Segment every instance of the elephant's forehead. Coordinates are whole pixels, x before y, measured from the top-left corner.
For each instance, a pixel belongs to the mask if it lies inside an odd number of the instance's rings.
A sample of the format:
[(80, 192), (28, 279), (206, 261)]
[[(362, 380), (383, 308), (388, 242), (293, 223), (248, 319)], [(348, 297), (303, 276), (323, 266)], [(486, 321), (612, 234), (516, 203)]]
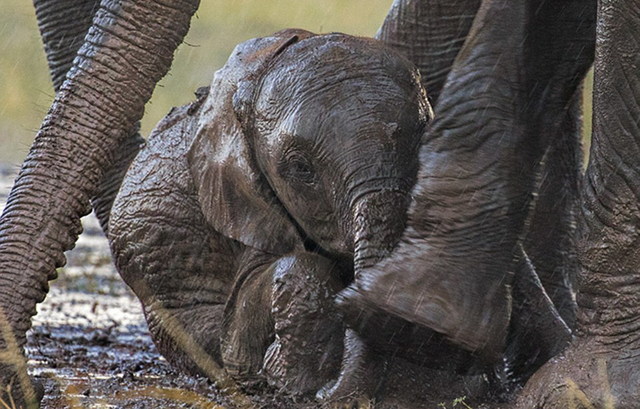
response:
[(355, 106), (354, 104), (346, 103), (342, 106), (326, 106), (314, 104), (308, 104), (300, 105), (285, 115), (279, 126), (279, 131), (285, 133), (327, 133), (332, 132), (347, 133), (365, 129), (378, 130), (392, 130), (391, 134), (397, 128), (399, 119), (397, 110), (371, 104)]
[(350, 88), (338, 93), (328, 93), (318, 97), (305, 99), (299, 103), (292, 103), (283, 114), (280, 129), (286, 132), (308, 131), (315, 130), (321, 132), (328, 132), (332, 130), (338, 130), (342, 132), (354, 132), (367, 129), (388, 129), (393, 123), (394, 129), (401, 122), (418, 122), (422, 114), (420, 105), (410, 96), (381, 90), (377, 92), (355, 88)]
[[(277, 126), (274, 132), (263, 136), (263, 142), (270, 146), (270, 150), (276, 151), (289, 149), (293, 145), (300, 149), (320, 153), (324, 152), (330, 147), (347, 150), (356, 146), (362, 150), (370, 143), (387, 145), (391, 143), (390, 148), (396, 145), (396, 141), (409, 138), (401, 132), (402, 125), (393, 118), (387, 120), (363, 115), (358, 116), (344, 111), (337, 110), (325, 115), (307, 115), (303, 113), (289, 116)], [(404, 127), (405, 131), (410, 128)]]

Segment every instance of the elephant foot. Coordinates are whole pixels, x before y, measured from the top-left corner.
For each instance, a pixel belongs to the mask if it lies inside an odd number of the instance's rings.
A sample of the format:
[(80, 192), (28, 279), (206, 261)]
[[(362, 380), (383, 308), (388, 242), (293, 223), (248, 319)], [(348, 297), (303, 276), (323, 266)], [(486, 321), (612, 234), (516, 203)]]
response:
[(626, 409), (637, 408), (640, 400), (640, 349), (627, 347), (614, 350), (611, 345), (603, 345), (592, 339), (578, 338), (571, 345), (564, 354), (549, 361), (533, 375), (518, 398), (517, 409), (558, 409), (565, 408), (588, 409)]
[[(355, 331), (348, 329), (345, 336), (342, 364), (339, 376), (336, 381), (329, 383), (317, 392), (316, 399), (328, 402), (333, 405), (347, 405), (367, 402), (372, 402), (380, 389), (385, 378), (386, 362), (379, 356), (371, 351), (364, 341)], [(358, 407), (368, 407), (366, 406), (354, 406)]]
[(275, 340), (268, 348), (264, 358), (262, 372), (269, 384), (293, 394), (305, 394), (314, 393), (338, 373), (343, 349), (344, 327), (334, 304), (334, 296), (342, 287), (335, 262), (313, 253), (302, 253), (283, 258), (273, 264), (272, 308), (271, 312), (275, 325)]
[[(433, 254), (435, 246), (421, 254), (408, 242), (400, 242), (391, 256), (378, 262), (375, 266), (357, 272), (353, 283), (339, 294), (337, 299), (340, 309), (344, 314), (347, 325), (357, 328), (363, 325), (361, 321), (378, 322), (380, 336), (391, 337), (409, 324), (429, 329), (440, 334), (452, 343), (472, 353), (488, 363), (496, 362), (501, 358), (505, 344), (511, 310), (510, 283), (512, 276), (494, 271), (510, 271), (512, 255), (510, 251), (506, 251), (494, 260), (478, 259), (473, 270), (465, 263), (447, 254)], [(502, 258), (509, 260), (502, 264)]]

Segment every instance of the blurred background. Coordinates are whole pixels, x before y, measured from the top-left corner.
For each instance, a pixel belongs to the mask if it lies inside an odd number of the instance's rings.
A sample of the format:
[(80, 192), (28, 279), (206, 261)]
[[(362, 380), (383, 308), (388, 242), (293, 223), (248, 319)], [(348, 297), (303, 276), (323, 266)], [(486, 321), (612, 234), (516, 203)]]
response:
[[(142, 126), (143, 135), (148, 135), (153, 126), (174, 106), (185, 104), (192, 100), (195, 89), (209, 83), (214, 72), (223, 65), (236, 44), (250, 38), (267, 35), (284, 28), (295, 27), (317, 32), (329, 32), (336, 31), (365, 36), (373, 36), (382, 22), (393, 0), (202, 0), (201, 4), (185, 42), (178, 50), (171, 72), (160, 83), (147, 107)], [(32, 5), (28, 0), (2, 0), (2, 10), (0, 21), (0, 163), (19, 165), (26, 155), (37, 130), (54, 96)], [(585, 135), (590, 133), (590, 115), (585, 115)], [(587, 105), (585, 112), (590, 113), (590, 89), (587, 85)]]
[[(382, 22), (393, 0), (203, 0), (184, 43), (178, 50), (171, 72), (160, 83), (147, 107), (142, 127), (143, 135), (147, 136), (153, 127), (172, 107), (191, 102), (195, 89), (209, 83), (214, 72), (224, 64), (236, 44), (251, 38), (267, 35), (284, 28), (295, 27), (317, 32), (329, 32), (336, 31), (365, 36), (373, 36)], [(37, 130), (49, 107), (54, 95), (31, 0), (3, 0), (0, 21), (0, 163), (20, 164), (27, 153)]]

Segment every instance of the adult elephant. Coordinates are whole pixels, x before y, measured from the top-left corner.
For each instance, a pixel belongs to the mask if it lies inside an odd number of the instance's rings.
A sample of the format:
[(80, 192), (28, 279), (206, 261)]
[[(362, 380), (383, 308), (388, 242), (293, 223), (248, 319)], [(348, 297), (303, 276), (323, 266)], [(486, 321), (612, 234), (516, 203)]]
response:
[(576, 337), (560, 359), (550, 361), (534, 375), (519, 398), (518, 408), (562, 408), (572, 404), (577, 407), (616, 408), (635, 408), (640, 400), (640, 295), (640, 255), (638, 251), (638, 240), (640, 208), (640, 147), (640, 130), (638, 126), (640, 93), (640, 15), (637, 2), (602, 0), (598, 10), (594, 94), (594, 118), (590, 161), (583, 180), (581, 194), (581, 212), (578, 219), (577, 249), (581, 266)]
[[(394, 256), (363, 273), (349, 294), (344, 295), (345, 302), (354, 305), (362, 304), (368, 311), (378, 305), (383, 309), (446, 334), (458, 343), (481, 354), (496, 355), (502, 350), (510, 316), (509, 289), (516, 245), (527, 232), (525, 226), (532, 192), (536, 191), (536, 171), (544, 155), (558, 138), (575, 137), (575, 132), (564, 132), (563, 122), (570, 113), (568, 109), (580, 82), (591, 64), (593, 55), (595, 4), (569, 1), (557, 6), (530, 2), (515, 6), (492, 0), (483, 4), (476, 17), (473, 28), (456, 60), (435, 108), (436, 118), (427, 133), (421, 151), (421, 169), (418, 183), (414, 191), (415, 201), (409, 213), (410, 224)], [(505, 27), (496, 23), (501, 17), (518, 23)], [(423, 274), (404, 274), (405, 269), (419, 269)], [(387, 294), (392, 283), (395, 294)], [(499, 59), (501, 64), (488, 64)]]
[[(596, 27), (596, 3), (579, 1), (550, 2), (540, 1), (513, 2), (484, 0), (435, 107), (435, 116), (421, 151), (421, 168), (409, 212), (408, 227), (392, 255), (356, 277), (354, 285), (342, 294), (343, 309), (366, 342), (379, 348), (384, 346), (379, 324), (383, 318), (390, 333), (412, 322), (435, 329), (466, 348), (490, 355), (500, 352), (508, 332), (511, 307), (510, 285), (515, 268), (514, 249), (523, 244), (543, 266), (546, 247), (550, 259), (565, 257), (550, 248), (568, 240), (578, 254), (580, 283), (577, 296), (576, 337), (561, 360), (548, 363), (529, 383), (520, 404), (522, 408), (569, 407), (575, 403), (587, 407), (634, 407), (638, 401), (638, 368), (640, 294), (637, 290), (639, 261), (637, 257), (638, 183), (638, 100), (640, 96), (638, 29), (640, 21), (635, 1), (599, 1)], [(592, 60), (596, 33), (597, 39), (593, 146), (582, 190), (577, 187), (575, 163), (575, 90)], [(532, 217), (529, 213), (530, 194), (540, 162), (543, 179)], [(551, 196), (553, 192), (578, 193), (582, 202), (575, 217), (565, 195)], [(553, 289), (570, 294), (571, 273), (547, 290), (555, 298)], [(554, 165), (547, 160), (558, 155), (561, 146), (570, 146), (567, 162)], [(577, 238), (564, 229), (574, 216), (579, 228)], [(552, 243), (526, 240), (530, 237), (557, 237)], [(564, 317), (573, 316), (570, 298)], [(397, 325), (390, 325), (388, 315), (397, 317)], [(559, 272), (539, 272), (550, 279)]]
[[(378, 317), (385, 315), (434, 328), (465, 347), (492, 358), (502, 348), (509, 320), (509, 287), (513, 253), (528, 224), (526, 218), (529, 194), (534, 191), (536, 168), (544, 156), (552, 154), (575, 134), (572, 111), (568, 107), (583, 71), (590, 63), (593, 35), (593, 17), (594, 3), (529, 1), (515, 4), (497, 0), (485, 0), (436, 106), (436, 117), (421, 154), (423, 164), (405, 236), (390, 261), (367, 269), (344, 297), (345, 311), (363, 310), (368, 320), (351, 313), (349, 318), (369, 345), (385, 338), (369, 330)], [(580, 321), (580, 338), (596, 345), (599, 355), (617, 360), (616, 374), (637, 362), (637, 329), (632, 318), (638, 311), (638, 293), (633, 291), (638, 264), (627, 240), (637, 217), (637, 166), (629, 159), (639, 157), (635, 147), (639, 134), (632, 126), (638, 108), (613, 99), (622, 90), (633, 100), (637, 100), (637, 74), (629, 70), (638, 65), (637, 54), (617, 48), (617, 42), (636, 50), (637, 21), (632, 1), (601, 1), (600, 50), (596, 62), (602, 99), (595, 108), (602, 119), (588, 173), (593, 188), (586, 189), (589, 204), (578, 218), (586, 233), (581, 236), (580, 257), (587, 270), (585, 293), (595, 295), (578, 299), (586, 313)], [(80, 115), (71, 127), (63, 106), (78, 108), (92, 85), (87, 81), (93, 76), (107, 78), (110, 72), (83, 64), (88, 56), (99, 63), (108, 55), (135, 62), (139, 51), (127, 55), (114, 52), (126, 50), (112, 35), (102, 19), (115, 6), (107, 1), (89, 40), (106, 41), (107, 48), (86, 47), (58, 97), (56, 107), (44, 126), (12, 194), (2, 220), (2, 270), (6, 278), (0, 301), (20, 344), (36, 302), (44, 296), (47, 277), (62, 260), (62, 250), (73, 242), (79, 214), (85, 211), (116, 145), (133, 125), (156, 77), (125, 64), (142, 86), (134, 88), (133, 113), (118, 110), (117, 132), (102, 126), (103, 139), (90, 144), (101, 148), (80, 150), (76, 157), (94, 156), (80, 172), (62, 171), (57, 179), (37, 175), (39, 164), (54, 160), (46, 152), (56, 153), (66, 138), (47, 139), (50, 135), (78, 132), (78, 125), (97, 117), (81, 133), (91, 134), (102, 115)], [(50, 181), (60, 182), (60, 193), (38, 213), (27, 205), (42, 192), (48, 192)], [(117, 80), (115, 92), (101, 93), (94, 98), (116, 98), (129, 95), (130, 84)], [(614, 312), (599, 314), (620, 293), (629, 317)], [(107, 19), (118, 27), (118, 21), (138, 22), (128, 5), (116, 14), (124, 19)], [(633, 391), (615, 375), (616, 393), (632, 397)], [(178, 44), (172, 31), (165, 35), (140, 38)], [(168, 20), (185, 24), (186, 14), (179, 7), (161, 10), (183, 17)], [(416, 266), (421, 275), (404, 274), (401, 265)], [(397, 282), (395, 296), (390, 299), (384, 285)], [(544, 165), (545, 174), (567, 173), (551, 165)], [(604, 177), (603, 169), (614, 169), (614, 184)], [(625, 157), (623, 168), (617, 167), (608, 158)], [(13, 301), (17, 292), (27, 300), (17, 306)], [(599, 243), (599, 230), (613, 243)], [(76, 150), (64, 154), (55, 158), (75, 158)], [(613, 127), (616, 122), (622, 124), (608, 135), (606, 125)], [(27, 242), (36, 249), (28, 254), (24, 250)], [(152, 24), (140, 30), (162, 30)], [(558, 279), (558, 290), (569, 287)], [(562, 207), (570, 217), (571, 205)], [(617, 89), (606, 98), (605, 90)], [(4, 332), (4, 344), (12, 338)], [(555, 182), (547, 185), (552, 193)], [(426, 1), (420, 4), (439, 5)]]
[(0, 366), (1, 384), (14, 384), (12, 391), (17, 397), (22, 396), (31, 405), (35, 405), (36, 397), (27, 380), (21, 350), (36, 304), (43, 300), (48, 288), (47, 281), (55, 277), (56, 268), (65, 264), (64, 251), (72, 248), (81, 229), (79, 218), (90, 211), (89, 198), (95, 196), (104, 177), (111, 167), (121, 148), (131, 136), (157, 81), (168, 72), (174, 52), (188, 30), (190, 19), (200, 3), (196, 0), (175, 1), (170, 5), (160, 1), (104, 1), (99, 4), (95, 1), (35, 1), (36, 7), (52, 73), (58, 92), (10, 194), (0, 222), (0, 269), (2, 276), (0, 304), (3, 331), (0, 342), (4, 358)]

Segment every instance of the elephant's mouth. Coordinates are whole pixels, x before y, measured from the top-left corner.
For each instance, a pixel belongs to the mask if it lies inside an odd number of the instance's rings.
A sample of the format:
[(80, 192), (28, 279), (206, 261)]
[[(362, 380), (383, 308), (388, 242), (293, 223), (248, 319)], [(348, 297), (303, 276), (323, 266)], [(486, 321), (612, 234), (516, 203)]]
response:
[[(299, 231), (304, 240), (305, 249), (336, 261), (342, 274), (341, 279), (346, 286), (352, 283), (358, 271), (371, 266), (391, 253), (405, 228), (406, 212), (408, 207), (410, 196), (406, 189), (398, 189), (398, 181), (394, 179), (386, 182), (393, 183), (393, 188), (372, 188), (360, 190), (359, 194), (351, 196), (346, 213), (353, 216), (339, 219), (344, 222), (336, 229), (335, 224), (336, 216), (318, 222), (328, 227), (324, 229), (315, 227), (314, 231), (322, 233), (312, 237), (297, 223)], [(337, 229), (340, 233), (336, 234)]]
[(353, 282), (354, 276), (354, 256), (353, 252), (337, 252), (329, 250), (319, 244), (308, 236), (304, 235), (304, 246), (307, 251), (318, 254), (326, 258), (333, 260), (336, 264), (336, 271), (338, 272), (340, 281), (344, 284), (344, 289)]

